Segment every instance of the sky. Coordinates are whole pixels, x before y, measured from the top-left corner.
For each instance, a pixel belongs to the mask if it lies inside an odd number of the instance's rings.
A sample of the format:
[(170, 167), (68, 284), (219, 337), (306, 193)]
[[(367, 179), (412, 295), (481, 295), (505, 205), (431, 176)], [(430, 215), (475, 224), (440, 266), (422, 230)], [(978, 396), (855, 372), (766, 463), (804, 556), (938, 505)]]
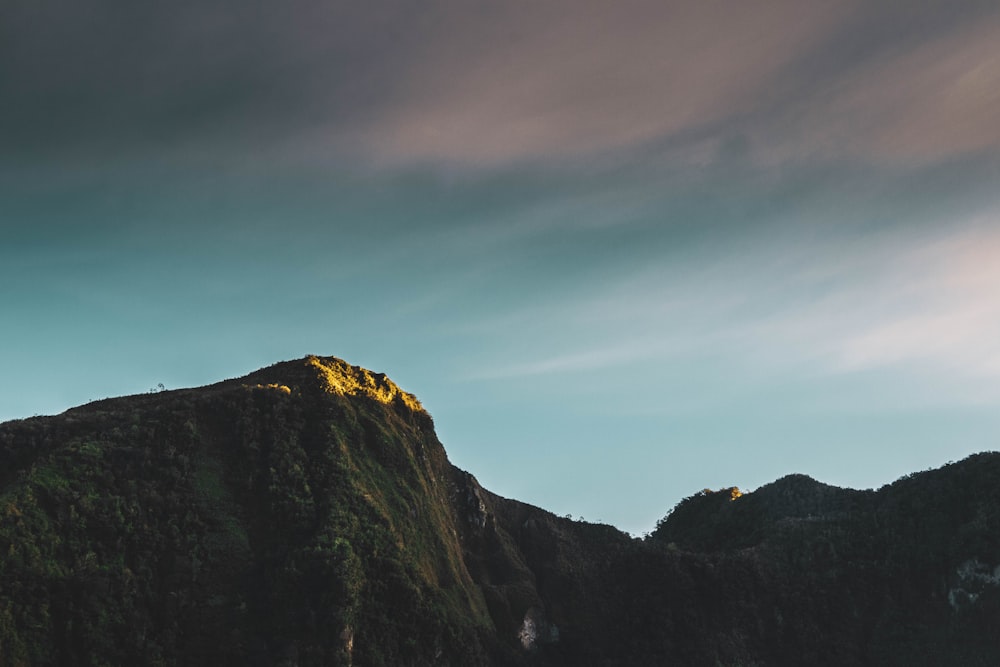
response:
[(993, 0), (691, 0), (432, 0), (144, 1), (6, 0), (0, 14), (0, 420), (56, 413), (97, 398), (208, 384), (308, 354), (336, 356), (388, 375), (427, 407), (451, 459), (496, 493), (641, 535), (682, 498), (707, 487), (755, 488), (794, 471), (840, 486), (875, 489), (905, 474), (1000, 447), (1000, 8)]

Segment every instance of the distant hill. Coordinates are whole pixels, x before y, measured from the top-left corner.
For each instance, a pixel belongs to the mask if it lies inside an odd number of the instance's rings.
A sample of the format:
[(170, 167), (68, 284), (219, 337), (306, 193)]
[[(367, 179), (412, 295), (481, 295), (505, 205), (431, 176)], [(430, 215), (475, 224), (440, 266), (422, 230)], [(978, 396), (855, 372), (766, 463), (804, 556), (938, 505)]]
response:
[(544, 510), (494, 495), (448, 461), (427, 412), (389, 379), (334, 358), (306, 357), (211, 386), (97, 401), (61, 414), (0, 423), (0, 665), (180, 665), (530, 666), (999, 665), (1000, 647), (1000, 453), (980, 454), (941, 469), (917, 473), (874, 492), (840, 489), (794, 474), (745, 495), (734, 488), (700, 492), (680, 502), (645, 540), (635, 539), (611, 527), (559, 518)]

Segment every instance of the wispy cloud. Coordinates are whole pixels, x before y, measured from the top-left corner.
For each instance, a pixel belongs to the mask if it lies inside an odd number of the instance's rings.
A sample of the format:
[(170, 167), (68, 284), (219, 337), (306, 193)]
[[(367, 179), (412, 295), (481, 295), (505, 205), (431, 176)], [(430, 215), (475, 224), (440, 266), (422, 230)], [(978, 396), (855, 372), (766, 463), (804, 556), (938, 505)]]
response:
[[(335, 164), (381, 168), (428, 163), (466, 168), (507, 166), (533, 160), (556, 164), (638, 154), (665, 143), (674, 158), (712, 160), (731, 137), (750, 138), (749, 148), (763, 160), (817, 158), (928, 160), (999, 147), (1000, 18), (972, 0), (922, 3), (914, 10), (852, 0), (567, 1), (480, 3), (432, 0), (415, 7), (399, 0), (375, 0), (362, 6), (304, 1), (243, 12), (230, 0), (175, 4), (122, 14), (111, 2), (99, 2), (84, 12), (67, 0), (39, 0), (3, 13), (0, 70), (11, 103), (0, 108), (0, 139), (20, 156), (53, 156), (60, 165), (142, 156), (251, 170), (251, 165)], [(911, 13), (925, 18), (918, 30), (908, 18)]]
[(787, 265), (781, 275), (763, 273), (740, 287), (763, 305), (761, 316), (734, 315), (725, 328), (715, 330), (745, 355), (740, 363), (771, 374), (790, 367), (797, 373), (837, 375), (873, 372), (895, 374), (899, 377), (920, 377), (956, 393), (938, 400), (980, 403), (1000, 399), (1000, 391), (983, 392), (984, 383), (1000, 378), (1000, 230), (1000, 217), (995, 210), (963, 223), (945, 224), (923, 236), (901, 234), (897, 227), (863, 238), (845, 237), (810, 255), (805, 263)]
[(839, 357), (840, 367), (849, 370), (904, 364), (917, 365), (965, 375), (1000, 376), (1000, 278), (1000, 217), (953, 237), (940, 240), (913, 249), (898, 260), (892, 270), (875, 289), (882, 292), (882, 298), (908, 303), (909, 307), (897, 313), (889, 312), (864, 323), (842, 341)]
[(662, 341), (650, 341), (626, 340), (603, 346), (595, 347), (526, 362), (514, 362), (507, 365), (495, 365), (467, 374), (465, 380), (492, 380), (518, 378), (529, 378), (533, 376), (572, 374), (587, 371), (598, 371), (612, 367), (626, 365), (640, 360), (647, 361), (662, 348)]
[(528, 160), (562, 161), (619, 151), (634, 151), (667, 141), (674, 158), (695, 159), (707, 151), (710, 159), (725, 159), (725, 146), (732, 137), (747, 137), (753, 157), (760, 162), (855, 159), (866, 161), (924, 162), (1000, 148), (1000, 46), (1000, 17), (936, 5), (923, 12), (933, 29), (886, 17), (873, 7), (853, 2), (744, 2), (662, 3), (630, 1), (576, 5), (569, 11), (555, 3), (512, 3), (490, 14), (449, 8), (450, 29), (416, 45), (402, 75), (386, 82), (392, 103), (373, 109), (369, 122), (350, 126), (355, 149), (380, 164), (431, 162), (490, 167)]
[[(821, 245), (804, 235), (741, 241), (743, 252), (735, 255), (729, 246), (707, 247), (686, 261), (638, 266), (629, 276), (596, 289), (593, 283), (563, 302), (496, 315), (476, 329), (480, 336), (495, 335), (502, 362), (468, 372), (467, 379), (497, 380), (543, 376), (556, 377), (640, 368), (668, 378), (676, 367), (689, 375), (703, 364), (706, 382), (730, 393), (729, 380), (717, 375), (723, 367), (746, 387), (784, 377), (826, 378), (873, 372), (903, 377), (921, 376), (941, 389), (935, 401), (976, 403), (1000, 399), (1000, 391), (983, 392), (983, 385), (1000, 376), (1000, 221), (995, 210), (969, 220), (930, 228), (922, 235), (901, 234), (899, 227), (871, 231), (865, 236), (831, 233)], [(531, 350), (529, 358), (517, 355), (516, 350)]]
[(453, 7), (446, 33), (418, 48), (406, 76), (394, 82), (395, 103), (376, 112), (360, 136), (376, 160), (391, 162), (432, 160), (483, 166), (535, 158), (558, 159), (621, 148), (683, 132), (754, 109), (779, 71), (808, 49), (813, 41), (834, 27), (853, 4), (806, 1), (668, 3), (628, 0), (614, 3), (507, 3), (497, 13)]
[(1000, 21), (996, 16), (960, 24), (922, 41), (889, 50), (888, 55), (863, 61), (817, 87), (817, 91), (794, 101), (776, 117), (780, 122), (771, 126), (762, 139), (781, 159), (807, 156), (833, 158), (848, 156), (877, 161), (922, 162), (951, 158), (958, 155), (998, 149), (1000, 141), (1000, 55)]

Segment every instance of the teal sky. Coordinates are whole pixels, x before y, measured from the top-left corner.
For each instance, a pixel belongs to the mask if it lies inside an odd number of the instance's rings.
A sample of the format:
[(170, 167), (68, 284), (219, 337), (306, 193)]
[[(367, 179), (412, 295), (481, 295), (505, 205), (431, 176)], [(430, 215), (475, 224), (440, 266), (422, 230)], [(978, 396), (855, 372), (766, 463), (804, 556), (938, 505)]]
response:
[(305, 354), (333, 355), (387, 374), (425, 403), (452, 460), (497, 493), (641, 534), (683, 497), (706, 487), (755, 487), (794, 471), (843, 486), (877, 487), (904, 474), (1000, 446), (1000, 11), (994, 2), (715, 1), (512, 2), (342, 3), (321, 0), (145, 3), (14, 0), (0, 6), (0, 420), (55, 413), (96, 398), (210, 383)]

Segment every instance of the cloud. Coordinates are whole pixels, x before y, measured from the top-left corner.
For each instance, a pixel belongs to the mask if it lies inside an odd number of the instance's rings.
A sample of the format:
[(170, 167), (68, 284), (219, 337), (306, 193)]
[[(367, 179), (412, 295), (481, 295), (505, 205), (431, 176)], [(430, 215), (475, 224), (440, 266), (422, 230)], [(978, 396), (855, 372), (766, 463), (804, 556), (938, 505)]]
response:
[[(1000, 400), (1000, 394), (992, 386), (1000, 375), (1000, 301), (1000, 213), (994, 210), (963, 221), (945, 223), (918, 236), (899, 226), (860, 236), (836, 237), (782, 267), (781, 275), (762, 273), (740, 288), (762, 305), (762, 316), (730, 317), (728, 331), (719, 330), (743, 356), (738, 363), (747, 369), (769, 374), (786, 372), (831, 377), (873, 373), (898, 378), (920, 378), (935, 396), (932, 400), (977, 403)], [(900, 386), (904, 393), (913, 386)]]
[(648, 359), (663, 347), (660, 341), (644, 341), (628, 340), (623, 343), (619, 341), (609, 345), (583, 349), (573, 353), (561, 354), (528, 362), (520, 362), (502, 366), (496, 365), (487, 369), (473, 372), (466, 375), (466, 380), (495, 380), (547, 375), (558, 375), (600, 370)]
[(1000, 149), (1000, 47), (1000, 16), (973, 3), (927, 3), (918, 9), (847, 2), (747, 2), (659, 3), (631, 0), (620, 3), (587, 3), (568, 10), (557, 3), (509, 3), (489, 14), (448, 6), (446, 32), (430, 32), (414, 45), (410, 63), (386, 83), (388, 104), (372, 109), (370, 121), (350, 127), (354, 149), (378, 164), (428, 162), (487, 167), (527, 161), (566, 162), (624, 152), (647, 157), (648, 150), (665, 150), (669, 159), (701, 163), (749, 158), (760, 165), (849, 159), (910, 165)]
[(1000, 62), (1000, 20), (995, 16), (963, 23), (913, 44), (904, 44), (854, 66), (818, 86), (818, 90), (795, 101), (780, 116), (780, 123), (771, 126), (760, 136), (762, 143), (770, 144), (777, 160), (815, 156), (831, 159), (850, 157), (879, 162), (918, 163), (946, 159), (963, 154), (1000, 149)]
[(19, 158), (53, 155), (106, 162), (128, 154), (163, 160), (174, 158), (240, 161), (249, 155), (274, 157), (286, 146), (296, 146), (313, 123), (347, 123), (352, 117), (367, 115), (410, 49), (403, 27), (414, 20), (420, 9), (392, 0), (358, 4), (293, 0), (289, 2), (210, 0), (124, 6), (115, 0), (95, 0), (84, 5), (69, 0), (5, 3), (0, 10), (0, 80), (4, 80), (4, 103), (0, 108), (0, 141)]
[(1000, 376), (1000, 303), (995, 296), (1000, 293), (1000, 217), (994, 217), (955, 236), (931, 242), (913, 249), (898, 260), (890, 273), (878, 287), (885, 300), (907, 302), (911, 304), (904, 311), (875, 318), (846, 337), (841, 344), (839, 363), (844, 370), (851, 370), (907, 364), (936, 368), (953, 373), (974, 376)]
[(623, 148), (694, 129), (752, 109), (776, 74), (833, 25), (851, 4), (809, 1), (667, 3), (631, 0), (613, 3), (505, 3), (500, 11), (486, 12), (478, 7), (450, 7), (449, 22), (438, 38), (420, 48), (405, 75), (394, 82), (396, 103), (378, 111), (360, 134), (376, 160), (394, 162), (431, 160), (486, 165), (538, 158), (557, 159)]
[(427, 163), (465, 168), (507, 166), (531, 161), (582, 164), (615, 156), (644, 160), (659, 149), (672, 160), (707, 162), (749, 157), (765, 163), (807, 159), (929, 160), (1000, 147), (998, 112), (1000, 23), (995, 7), (973, 1), (899, 4), (815, 0), (589, 1), (546, 0), (487, 3), (434, 0), (416, 6), (396, 0), (378, 0), (362, 5), (295, 0), (283, 5), (262, 1), (237, 6), (230, 0), (190, 1), (122, 10), (120, 3), (99, 0), (84, 7), (67, 0), (38, 0), (0, 8), (0, 71), (7, 103), (0, 108), (0, 138), (17, 164), (48, 155), (59, 165), (111, 161), (127, 155), (162, 161), (279, 169), (295, 164), (387, 168)]
[(610, 282), (582, 281), (579, 290), (558, 302), (495, 314), (468, 331), (488, 350), (480, 357), (507, 360), (465, 373), (468, 379), (490, 381), (529, 377), (561, 378), (588, 374), (604, 389), (618, 381), (630, 383), (647, 374), (676, 383), (687, 377), (695, 384), (683, 399), (712, 405), (783, 382), (855, 383), (873, 375), (922, 404), (980, 404), (1000, 401), (1000, 392), (989, 388), (1000, 376), (1000, 220), (996, 208), (966, 219), (925, 226), (919, 235), (906, 225), (859, 230), (838, 219), (846, 228), (771, 230), (752, 238), (741, 234), (697, 247), (697, 251), (646, 263)]

